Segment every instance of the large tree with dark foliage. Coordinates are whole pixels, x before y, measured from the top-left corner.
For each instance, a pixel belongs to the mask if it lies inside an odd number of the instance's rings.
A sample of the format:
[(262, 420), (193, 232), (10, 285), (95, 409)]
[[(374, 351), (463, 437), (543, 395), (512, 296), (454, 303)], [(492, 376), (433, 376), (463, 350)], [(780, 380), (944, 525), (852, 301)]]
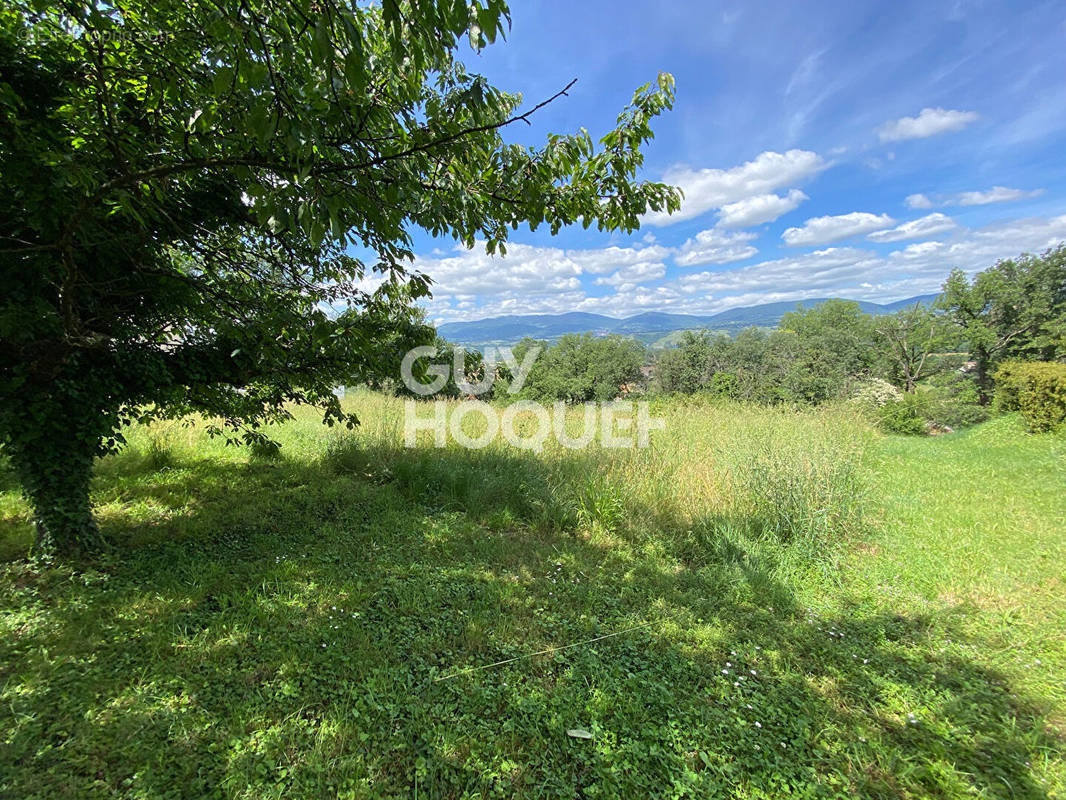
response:
[(1066, 358), (1066, 244), (1061, 244), (1040, 255), (1024, 254), (1016, 258), (1003, 260), (969, 279), (961, 270), (953, 270), (937, 303), (964, 342), (975, 364), (975, 372), (982, 403), (990, 402), (992, 395), (992, 374), (994, 366), (1007, 359), (1051, 361)]
[[(263, 424), (283, 417), (290, 402), (319, 404), (328, 422), (350, 422), (331, 393), (333, 384), (379, 368), (377, 344), (396, 318), (395, 307), (427, 292), (428, 279), (409, 270), (414, 228), (501, 251), (511, 228), (581, 224), (632, 230), (648, 209), (675, 209), (680, 198), (670, 186), (636, 181), (652, 119), (673, 102), (670, 76), (639, 90), (612, 130), (596, 143), (586, 132), (550, 136), (540, 149), (505, 143), (502, 130), (537, 110), (465, 69), (456, 52), (465, 41), (476, 50), (498, 39), (510, 22), (502, 0), (383, 0), (380, 7), (350, 0), (59, 0), (12, 0), (0, 10), (0, 440), (35, 508), (40, 542), (70, 555), (103, 546), (91, 513), (89, 483), (94, 456), (120, 445), (122, 425), (136, 419), (200, 412), (218, 420), (217, 430), (235, 439), (257, 440)], [(381, 291), (367, 293), (362, 280), (373, 269), (388, 277)], [(377, 255), (366, 265), (347, 253), (354, 243)], [(346, 307), (359, 311), (339, 317), (329, 310)]]

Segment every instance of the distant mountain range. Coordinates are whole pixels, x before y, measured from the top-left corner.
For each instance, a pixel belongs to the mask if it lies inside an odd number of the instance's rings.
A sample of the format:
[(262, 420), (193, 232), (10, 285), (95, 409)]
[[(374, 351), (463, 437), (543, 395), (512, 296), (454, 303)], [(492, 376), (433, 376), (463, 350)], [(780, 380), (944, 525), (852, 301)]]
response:
[[(810, 308), (825, 302), (829, 297), (800, 301), (785, 301), (731, 309), (711, 315), (696, 315), (649, 312), (621, 319), (593, 313), (575, 312), (556, 314), (509, 315), (474, 321), (445, 323), (437, 327), (439, 335), (451, 341), (469, 346), (476, 346), (513, 344), (525, 337), (552, 340), (569, 333), (621, 334), (635, 337), (652, 345), (661, 339), (670, 339), (669, 334), (679, 331), (705, 329), (733, 333), (749, 326), (776, 327), (784, 314), (799, 307)], [(875, 315), (891, 313), (903, 307), (917, 303), (929, 304), (939, 295), (927, 294), (884, 304), (858, 301), (862, 311)]]

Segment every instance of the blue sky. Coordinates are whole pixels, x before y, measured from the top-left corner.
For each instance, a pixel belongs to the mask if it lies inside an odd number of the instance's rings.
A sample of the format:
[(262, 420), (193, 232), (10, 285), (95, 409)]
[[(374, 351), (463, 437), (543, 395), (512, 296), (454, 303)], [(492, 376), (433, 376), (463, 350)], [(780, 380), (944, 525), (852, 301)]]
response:
[(469, 67), (534, 105), (578, 77), (571, 94), (542, 110), (531, 127), (507, 129), (509, 140), (537, 145), (548, 131), (571, 131), (584, 124), (595, 137), (607, 131), (635, 88), (667, 70), (677, 78), (677, 105), (655, 125), (656, 138), (647, 151), (644, 177), (674, 181), (687, 191), (681, 213), (670, 218), (650, 217), (634, 235), (606, 234), (574, 228), (552, 235), (517, 231), (505, 259), (422, 235), (416, 237), (417, 266), (435, 280), (429, 315), (438, 321), (583, 310), (623, 317), (644, 311), (712, 312), (740, 305), (829, 295), (887, 301), (936, 290), (952, 267), (975, 271), (1023, 251), (1039, 251), (1066, 238), (1066, 3), (977, 2), (740, 2), (514, 2), (509, 40), (465, 58)]

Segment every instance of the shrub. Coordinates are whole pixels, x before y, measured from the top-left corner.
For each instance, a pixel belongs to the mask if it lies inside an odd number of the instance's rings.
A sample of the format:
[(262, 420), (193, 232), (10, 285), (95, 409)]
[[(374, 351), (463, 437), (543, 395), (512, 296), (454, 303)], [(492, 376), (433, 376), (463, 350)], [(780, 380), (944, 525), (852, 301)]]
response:
[(995, 385), (994, 406), (998, 411), (1005, 412), (1020, 411), (1019, 397), (1020, 373), (1026, 366), (1026, 362), (1006, 362), (1000, 366), (994, 376)]
[(954, 429), (973, 425), (987, 420), (989, 415), (987, 406), (981, 405), (978, 387), (972, 375), (955, 371), (951, 371), (931, 378), (925, 389), (928, 394), (927, 420), (936, 427), (949, 427)]
[(739, 390), (739, 380), (735, 374), (728, 372), (716, 372), (712, 377), (709, 386), (709, 390), (713, 396), (723, 398), (735, 398)]
[(904, 394), (897, 399), (891, 399), (884, 403), (876, 413), (877, 426), (884, 432), (905, 435), (920, 435), (927, 432), (928, 405), (925, 393), (913, 392)]
[(996, 406), (1004, 411), (1019, 410), (1031, 432), (1046, 432), (1063, 426), (1066, 421), (1066, 364), (1049, 362), (1015, 363), (1004, 364), (996, 373)]
[(889, 402), (899, 400), (902, 396), (902, 391), (888, 381), (878, 378), (871, 378), (857, 383), (852, 388), (850, 400), (856, 406), (865, 414), (874, 414)]

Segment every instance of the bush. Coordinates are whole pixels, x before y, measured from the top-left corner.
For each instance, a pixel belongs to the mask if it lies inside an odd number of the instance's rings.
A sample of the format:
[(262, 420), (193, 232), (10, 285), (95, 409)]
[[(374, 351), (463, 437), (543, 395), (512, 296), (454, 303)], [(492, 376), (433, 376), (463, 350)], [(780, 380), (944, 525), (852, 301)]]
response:
[(879, 428), (885, 432), (904, 435), (920, 435), (926, 433), (927, 428), (928, 404), (924, 393), (914, 392), (904, 394), (897, 399), (891, 399), (884, 403), (876, 412), (876, 420)]
[(1066, 364), (1050, 362), (1014, 362), (1003, 365), (996, 373), (996, 407), (1004, 411), (1020, 411), (1031, 432), (1045, 432), (1062, 427), (1066, 421)]
[(852, 387), (850, 400), (863, 414), (876, 416), (876, 412), (890, 402), (899, 400), (903, 394), (901, 390), (887, 381), (879, 378), (871, 378), (857, 383)]
[(934, 427), (955, 429), (973, 425), (988, 419), (989, 415), (987, 407), (981, 404), (978, 388), (974, 376), (956, 371), (951, 371), (931, 378), (925, 388), (928, 395), (927, 419)]

